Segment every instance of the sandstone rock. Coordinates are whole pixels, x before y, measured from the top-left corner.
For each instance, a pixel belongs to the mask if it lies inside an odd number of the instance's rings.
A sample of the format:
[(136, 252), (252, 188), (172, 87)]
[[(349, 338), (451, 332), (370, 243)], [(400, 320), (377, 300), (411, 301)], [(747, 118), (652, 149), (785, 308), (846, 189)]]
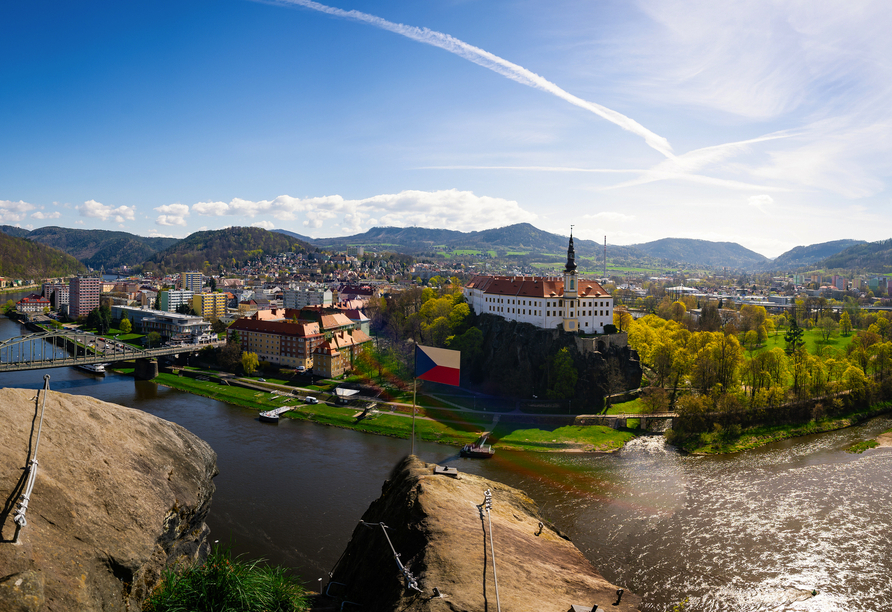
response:
[[(407, 590), (381, 526), (358, 525), (331, 580), (347, 586), (331, 585), (331, 592), (360, 605), (364, 611), (427, 611), (474, 612), (497, 609), (491, 560), (488, 517), (480, 511), (486, 489), (492, 489), (492, 519), (499, 598), (502, 611), (566, 612), (575, 604), (625, 612), (637, 610), (641, 599), (628, 592), (615, 607), (617, 587), (605, 581), (579, 550), (554, 527), (546, 524), (540, 529), (540, 517), (533, 501), (517, 489), (473, 475), (461, 474), (458, 479), (434, 474), (434, 466), (409, 456), (397, 467), (378, 498), (361, 518), (366, 523), (384, 523), (390, 528), (387, 533), (402, 561), (417, 580), (422, 593)], [(435, 597), (434, 586), (445, 596)]]
[(191, 561), (206, 553), (208, 529), (204, 522), (214, 489), (212, 479), (216, 472), (216, 455), (208, 444), (181, 427), (140, 411), (89, 398), (49, 392), (38, 452), (39, 467), (27, 514), (27, 525), (18, 531), (12, 517), (25, 482), (25, 468), (36, 439), (40, 405), (34, 390), (0, 389), (0, 487), (5, 501), (0, 518), (0, 580), (9, 577), (0, 587), (0, 611), (13, 604), (17, 578), (30, 576), (28, 585), (42, 580), (43, 607), (25, 608), (52, 611), (137, 611), (158, 582), (162, 569), (179, 561)]

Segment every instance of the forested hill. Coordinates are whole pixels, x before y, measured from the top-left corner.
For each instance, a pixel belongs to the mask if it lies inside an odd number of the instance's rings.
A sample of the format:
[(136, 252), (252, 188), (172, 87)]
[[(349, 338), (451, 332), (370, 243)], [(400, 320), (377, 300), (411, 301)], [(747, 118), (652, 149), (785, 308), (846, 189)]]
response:
[(866, 243), (861, 240), (845, 239), (805, 246), (798, 246), (777, 257), (772, 264), (773, 268), (779, 270), (791, 270), (796, 268), (810, 266), (820, 261), (833, 256), (852, 246)]
[(21, 279), (29, 279), (40, 280), (46, 278), (68, 276), (85, 271), (85, 266), (73, 257), (59, 250), (21, 238), (0, 233), (0, 276)]
[(763, 267), (771, 261), (769, 259), (736, 243), (724, 242), (715, 242), (695, 239), (675, 238), (666, 238), (647, 243), (632, 245), (632, 248), (657, 258), (698, 266), (717, 268), (725, 267), (739, 269), (755, 269)]
[(159, 272), (164, 274), (189, 270), (209, 270), (213, 271), (240, 267), (263, 256), (276, 255), (286, 252), (306, 252), (315, 250), (311, 245), (286, 235), (254, 227), (232, 227), (224, 229), (193, 233), (173, 246), (152, 256), (141, 265), (144, 272)]
[(820, 262), (820, 267), (827, 269), (860, 269), (877, 273), (892, 273), (892, 239), (881, 241), (854, 245)]
[(0, 225), (0, 231), (8, 235), (16, 237), (23, 238), (27, 236), (29, 232), (29, 230), (14, 226), (6, 225)]
[[(142, 237), (126, 232), (114, 231), (77, 229), (49, 226), (32, 230), (24, 234), (18, 233), (13, 234), (60, 250), (74, 257), (87, 266), (97, 269), (104, 267), (110, 269), (125, 265), (130, 267), (137, 265), (158, 251), (167, 248), (178, 241), (174, 238)], [(2, 226), (4, 231), (10, 226)], [(11, 228), (16, 231), (22, 228)]]
[[(559, 257), (566, 257), (569, 235), (554, 234), (539, 229), (526, 222), (505, 227), (472, 232), (414, 227), (375, 227), (364, 233), (345, 237), (315, 239), (311, 243), (324, 248), (342, 249), (348, 246), (364, 246), (379, 249), (389, 249), (412, 254), (423, 254), (446, 250), (470, 250), (506, 252), (526, 252), (532, 255), (549, 254)], [(576, 237), (574, 241), (577, 255), (584, 257), (602, 256), (604, 246), (597, 242)], [(627, 255), (631, 253), (630, 248), (612, 245), (610, 249), (612, 255)]]

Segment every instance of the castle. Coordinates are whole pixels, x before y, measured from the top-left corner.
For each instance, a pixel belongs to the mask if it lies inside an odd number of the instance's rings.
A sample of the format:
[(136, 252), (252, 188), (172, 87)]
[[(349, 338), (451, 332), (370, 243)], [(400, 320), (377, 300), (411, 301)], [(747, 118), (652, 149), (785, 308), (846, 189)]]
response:
[(571, 233), (563, 278), (538, 277), (476, 276), (463, 288), (465, 299), (477, 314), (492, 314), (509, 320), (528, 323), (544, 329), (553, 329), (560, 326), (567, 332), (580, 333), (604, 333), (604, 326), (613, 323), (613, 298), (598, 282), (577, 278), (574, 245)]

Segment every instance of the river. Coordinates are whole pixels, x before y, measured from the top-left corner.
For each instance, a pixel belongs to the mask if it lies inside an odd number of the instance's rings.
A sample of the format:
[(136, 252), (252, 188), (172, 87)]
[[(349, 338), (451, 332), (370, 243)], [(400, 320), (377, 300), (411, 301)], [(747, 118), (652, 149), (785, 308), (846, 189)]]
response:
[[(608, 579), (644, 596), (644, 610), (662, 612), (688, 596), (688, 611), (759, 611), (763, 610), (852, 611), (892, 611), (889, 577), (892, 573), (892, 451), (877, 448), (856, 456), (843, 451), (852, 442), (872, 437), (892, 426), (892, 419), (883, 416), (858, 427), (787, 441), (729, 457), (693, 457), (676, 452), (658, 437), (641, 437), (614, 455), (502, 453), (487, 461), (460, 459), (451, 447), (421, 443), (416, 450), (423, 460), (448, 464), (524, 489)], [(0, 374), (0, 386), (38, 388), (48, 372), (52, 390), (85, 395), (146, 411), (182, 425), (209, 442), (218, 454), (219, 476), (209, 521), (213, 539), (232, 543), (234, 550), (292, 567), (312, 586), (335, 564), (357, 522), (396, 463), (408, 452), (408, 442), (287, 419), (274, 426), (258, 423), (256, 412), (119, 375), (98, 377), (70, 368)], [(20, 334), (19, 325), (0, 316), (0, 339)], [(812, 589), (818, 595), (803, 601), (792, 601)], [(39, 482), (33, 503), (39, 499)]]

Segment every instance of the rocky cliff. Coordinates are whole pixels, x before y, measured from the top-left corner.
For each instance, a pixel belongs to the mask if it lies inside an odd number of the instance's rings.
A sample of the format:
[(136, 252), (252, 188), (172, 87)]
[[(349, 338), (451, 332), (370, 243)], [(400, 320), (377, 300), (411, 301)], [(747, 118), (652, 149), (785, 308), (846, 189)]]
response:
[(214, 489), (212, 479), (216, 472), (216, 456), (209, 445), (180, 426), (136, 410), (85, 397), (49, 392), (38, 450), (39, 466), (23, 529), (12, 521), (19, 495), (25, 487), (25, 469), (36, 442), (42, 395), (32, 390), (0, 389), (0, 484), (4, 502), (0, 516), (0, 610), (93, 611), (137, 611), (157, 583), (163, 568), (182, 560), (193, 560), (206, 552), (208, 529), (204, 522)]
[[(517, 489), (470, 474), (458, 474), (456, 478), (435, 473), (435, 466), (410, 456), (402, 461), (384, 484), (381, 495), (364, 514), (333, 574), (330, 592), (369, 611), (425, 611), (476, 612), (496, 609), (496, 582), (492, 568), (493, 548), (501, 611), (565, 612), (575, 605), (627, 612), (637, 610), (641, 599), (627, 592), (616, 606), (618, 587), (607, 582), (568, 539), (542, 520), (533, 501)], [(417, 581), (419, 591), (408, 589), (396, 563), (390, 542), (403, 563)], [(492, 546), (490, 542), (489, 516), (480, 509), (486, 489), (492, 490)], [(379, 524), (387, 525), (387, 537)]]
[[(504, 320), (499, 317), (486, 314), (475, 317), (475, 324), (483, 334), (482, 353), (472, 366), (471, 383), (490, 394), (517, 398), (548, 397), (548, 376), (546, 363), (563, 348), (568, 348), (578, 375), (573, 401), (577, 413), (601, 409), (605, 396), (640, 387), (642, 371), (636, 352), (627, 346), (619, 346), (617, 342), (609, 342), (617, 336), (590, 337), (584, 343), (577, 334), (566, 333), (557, 329), (540, 329), (530, 324)], [(589, 346), (597, 350), (585, 350)]]

